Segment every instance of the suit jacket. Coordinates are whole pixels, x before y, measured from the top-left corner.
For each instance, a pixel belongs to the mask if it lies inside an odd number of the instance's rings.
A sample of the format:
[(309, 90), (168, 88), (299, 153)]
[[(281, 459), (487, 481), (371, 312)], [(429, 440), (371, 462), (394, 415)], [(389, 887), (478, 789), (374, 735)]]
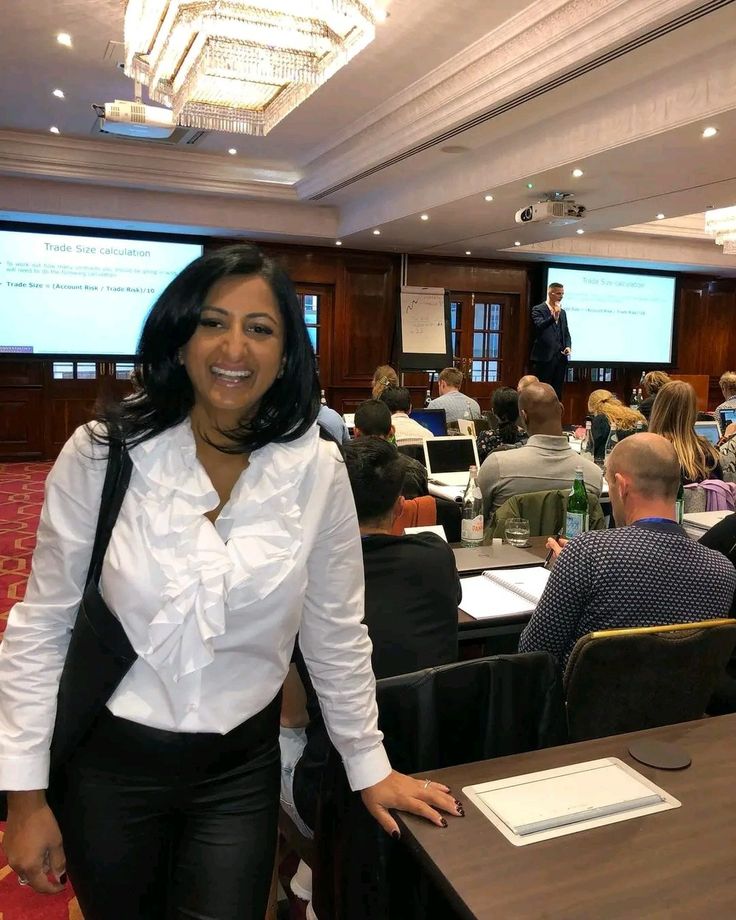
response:
[(531, 360), (542, 362), (551, 360), (565, 348), (571, 348), (571, 340), (565, 310), (561, 309), (558, 326), (556, 323), (546, 302), (532, 306), (532, 318), (535, 338), (531, 353)]

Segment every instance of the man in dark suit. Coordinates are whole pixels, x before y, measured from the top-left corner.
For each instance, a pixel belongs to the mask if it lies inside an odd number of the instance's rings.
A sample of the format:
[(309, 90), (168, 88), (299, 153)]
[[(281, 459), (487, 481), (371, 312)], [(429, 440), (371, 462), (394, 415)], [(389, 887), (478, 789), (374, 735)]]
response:
[(564, 291), (563, 284), (551, 283), (548, 288), (548, 296), (546, 301), (532, 307), (532, 318), (534, 329), (534, 341), (531, 353), (533, 368), (540, 381), (551, 385), (561, 401), (568, 358), (571, 352), (571, 340), (565, 311), (561, 307)]

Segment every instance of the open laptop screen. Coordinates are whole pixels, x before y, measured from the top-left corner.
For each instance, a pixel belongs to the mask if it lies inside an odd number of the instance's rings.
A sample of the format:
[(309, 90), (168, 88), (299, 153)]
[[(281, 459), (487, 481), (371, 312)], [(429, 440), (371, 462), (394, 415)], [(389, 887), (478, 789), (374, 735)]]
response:
[(716, 445), (720, 438), (720, 434), (718, 424), (715, 420), (711, 421), (700, 421), (695, 423), (695, 433), (708, 439), (712, 445)]
[(437, 437), (443, 437), (447, 435), (446, 409), (412, 409), (411, 418), (419, 424), (427, 428)]
[(721, 432), (725, 434), (726, 428), (732, 423), (736, 422), (736, 408), (720, 409), (719, 411)]
[(424, 442), (428, 463), (428, 472), (430, 476), (434, 474), (467, 472), (470, 466), (478, 464), (477, 452), (474, 438), (456, 436), (438, 439), (429, 439)]

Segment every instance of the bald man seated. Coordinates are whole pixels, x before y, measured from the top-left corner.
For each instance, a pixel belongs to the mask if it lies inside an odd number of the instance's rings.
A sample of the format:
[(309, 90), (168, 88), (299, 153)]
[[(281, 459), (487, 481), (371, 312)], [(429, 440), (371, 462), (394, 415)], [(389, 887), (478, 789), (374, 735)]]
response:
[(484, 511), (487, 516), (499, 508), (507, 499), (519, 494), (558, 489), (569, 489), (576, 475), (577, 466), (582, 466), (587, 492), (596, 497), (600, 496), (602, 485), (602, 472), (598, 466), (572, 450), (562, 428), (562, 406), (550, 384), (530, 383), (519, 392), (519, 414), (530, 436), (526, 445), (512, 451), (491, 453), (482, 463), (478, 479), (484, 502)]
[(525, 375), (520, 378), (517, 384), (516, 388), (519, 393), (528, 386), (532, 384), (536, 384), (540, 383), (539, 378), (534, 375)]
[(624, 524), (612, 530), (586, 532), (561, 546), (551, 539), (548, 545), (558, 553), (557, 561), (536, 609), (520, 638), (519, 651), (547, 650), (556, 657), (563, 669), (578, 638), (597, 630), (653, 626), (686, 623), (728, 616), (736, 590), (736, 570), (727, 557), (690, 539), (675, 519), (675, 503), (680, 483), (679, 461), (671, 444), (658, 434), (640, 433), (620, 442), (612, 451), (606, 464), (606, 478), (616, 521)]

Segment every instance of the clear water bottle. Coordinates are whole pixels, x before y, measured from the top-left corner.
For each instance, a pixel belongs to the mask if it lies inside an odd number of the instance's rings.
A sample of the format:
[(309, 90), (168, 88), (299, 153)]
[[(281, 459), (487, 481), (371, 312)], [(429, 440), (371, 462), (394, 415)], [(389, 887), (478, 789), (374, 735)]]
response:
[(584, 480), (582, 466), (577, 466), (576, 476), (568, 497), (565, 526), (565, 538), (569, 540), (588, 530), (589, 516), (589, 503)]
[(321, 390), (320, 402), (321, 406), (327, 406), (327, 402), (324, 389)]
[(473, 464), (469, 469), (469, 482), (463, 497), (462, 508), (461, 537), (461, 544), (465, 547), (476, 547), (482, 545), (483, 539), (483, 527), (484, 523), (482, 494), (477, 481), (477, 467)]
[(430, 389), (427, 389), (426, 392), (425, 404), (425, 408), (429, 407), (429, 405), (431, 401), (431, 393)]
[(606, 460), (618, 442), (619, 438), (618, 432), (616, 424), (612, 422), (610, 425), (610, 431), (605, 446), (604, 456)]
[(592, 433), (592, 424), (591, 420), (586, 420), (585, 429), (585, 436), (581, 446), (580, 456), (595, 463), (595, 454), (594, 441)]
[(633, 387), (630, 402), (630, 409), (637, 410), (639, 405), (637, 395), (637, 389)]
[(682, 525), (684, 513), (684, 488), (681, 480), (679, 487), (675, 504), (676, 516), (676, 520), (678, 524)]

